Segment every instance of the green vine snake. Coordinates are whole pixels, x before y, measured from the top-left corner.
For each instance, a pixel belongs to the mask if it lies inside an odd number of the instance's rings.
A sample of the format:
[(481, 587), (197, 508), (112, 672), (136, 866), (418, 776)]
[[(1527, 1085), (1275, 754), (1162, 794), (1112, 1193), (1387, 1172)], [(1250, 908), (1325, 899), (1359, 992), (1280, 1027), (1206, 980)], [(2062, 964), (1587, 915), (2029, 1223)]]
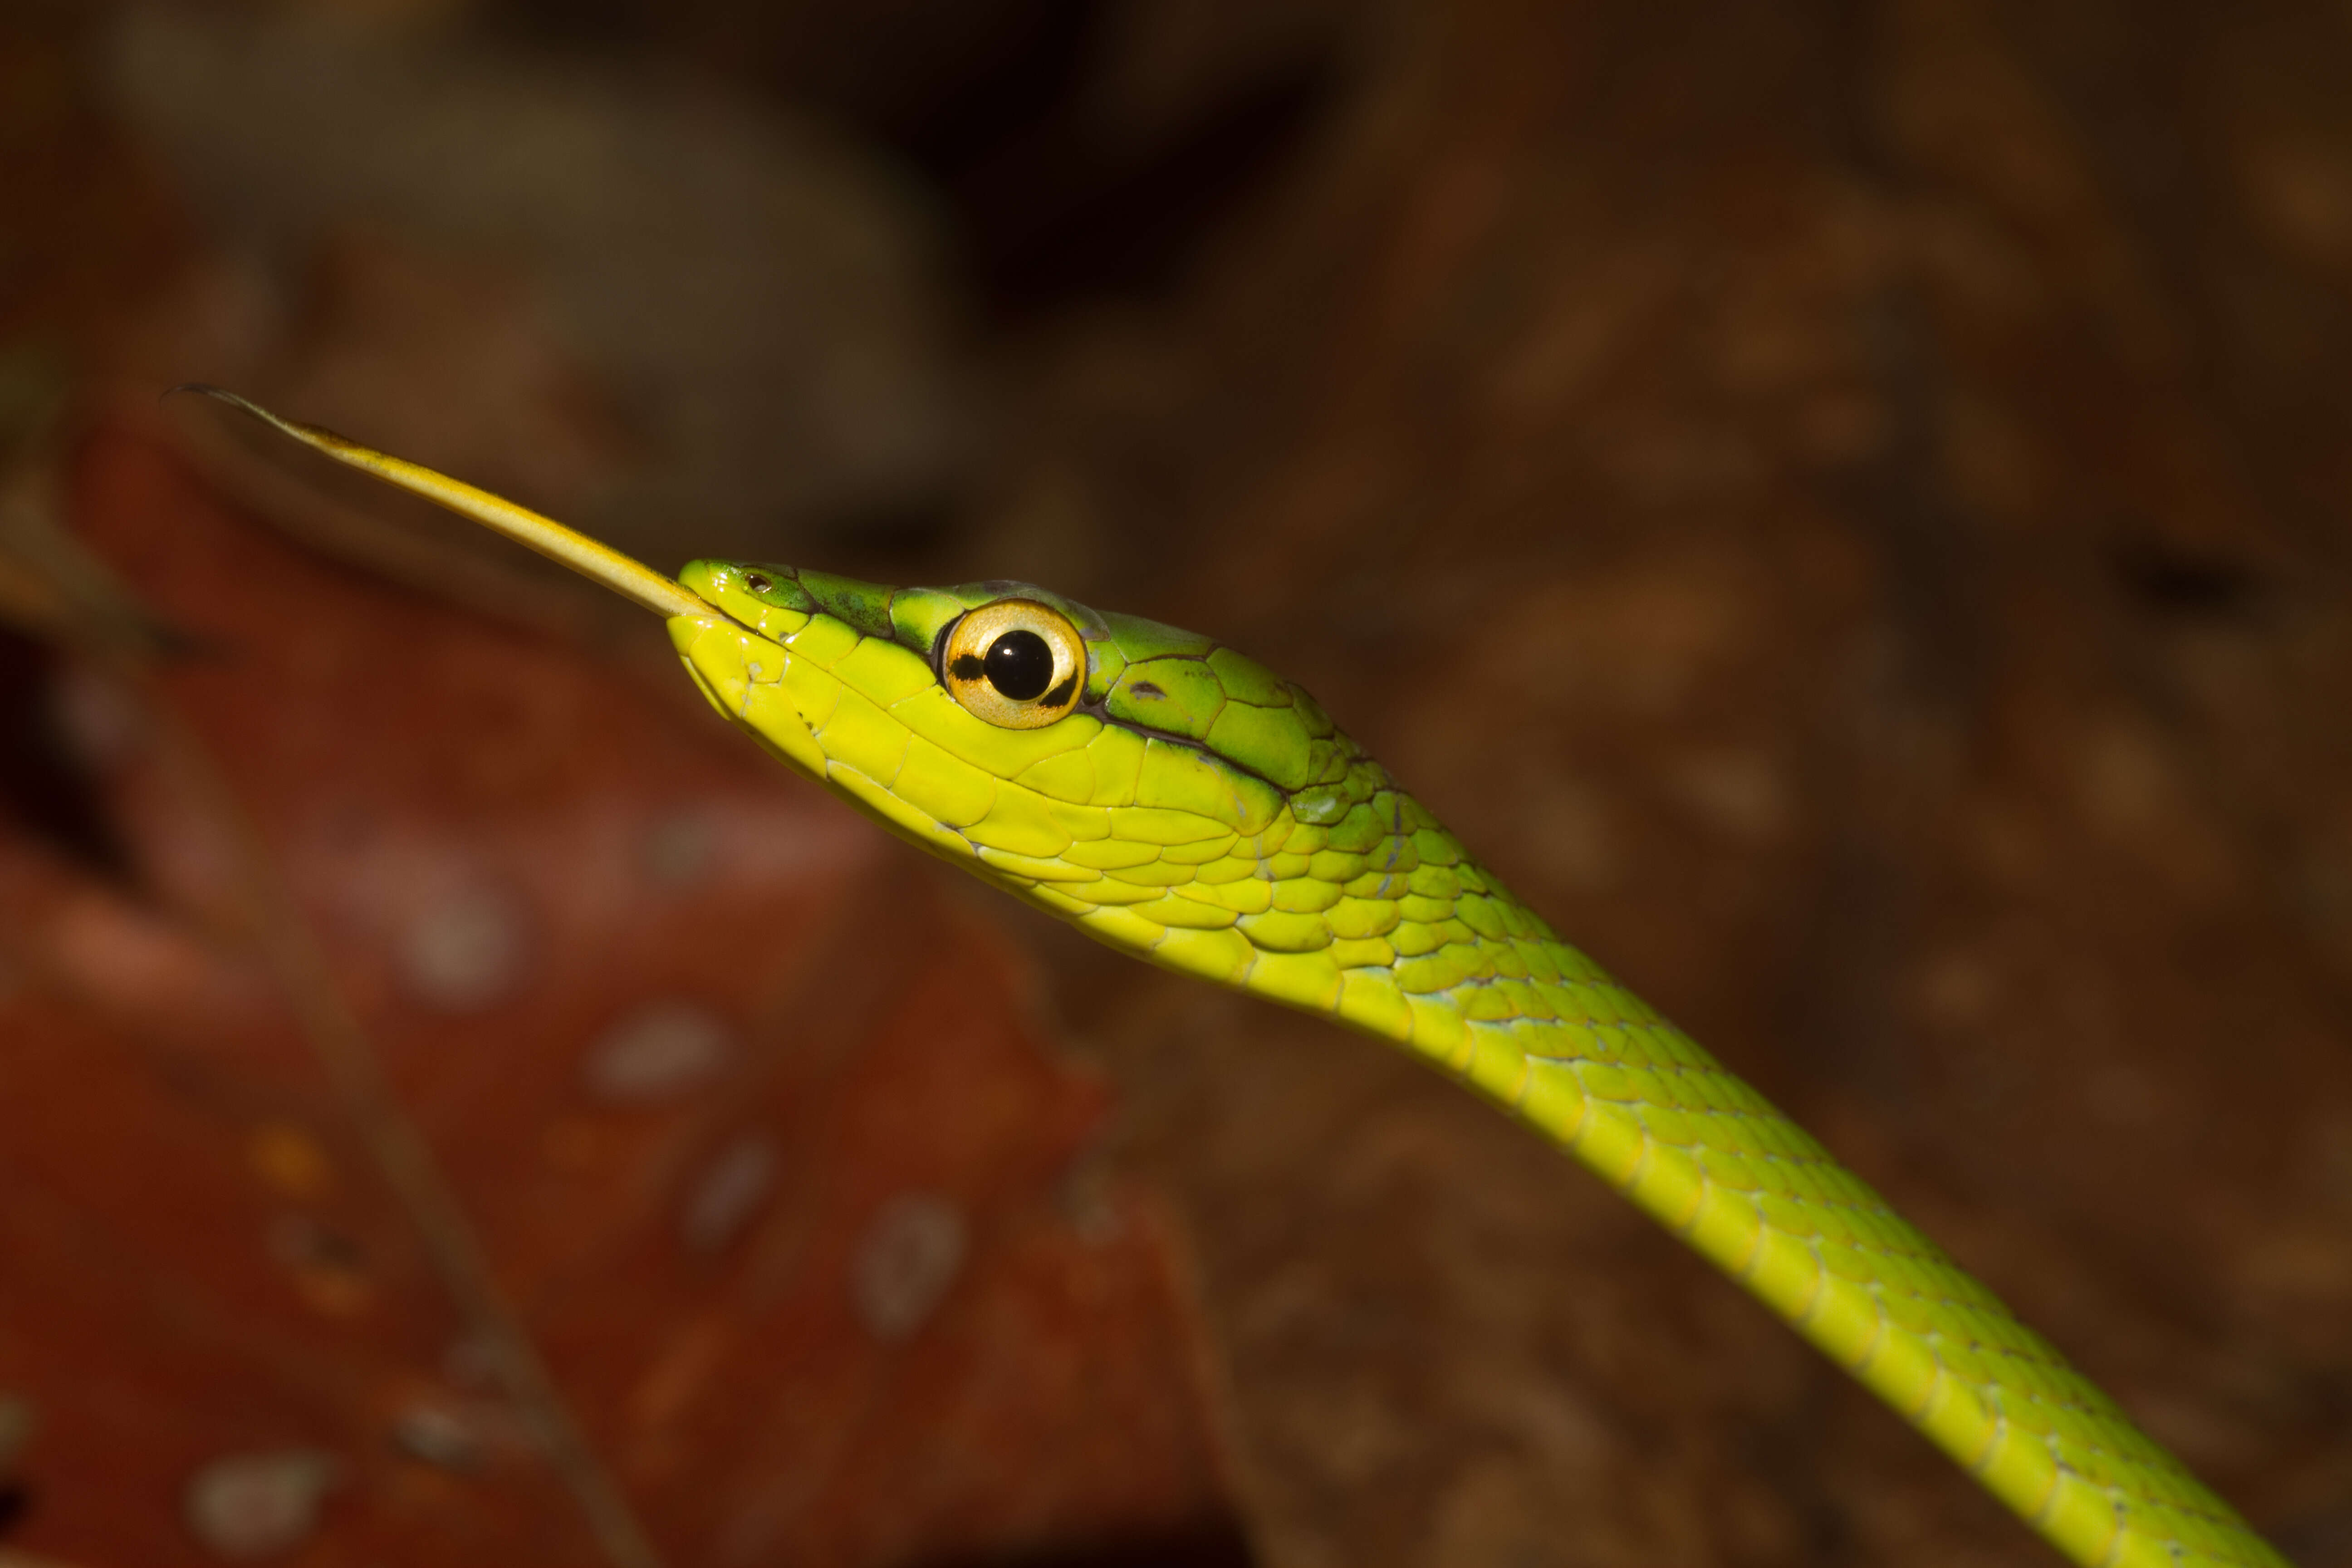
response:
[(1211, 638), (1085, 606), (1028, 584), (895, 589), (789, 567), (698, 560), (673, 580), (547, 519), (458, 481), (203, 387), (303, 444), (500, 531), (662, 616), (687, 669), (713, 707), (781, 760), (916, 845), (1139, 957), (1316, 1014), (1401, 1045), (1484, 1093), (1539, 1131), (1741, 1285), (1915, 1426), (2067, 1557), (2087, 1565), (2284, 1564), (2245, 1523), (1976, 1280), (1755, 1091), (1550, 931), (1296, 686)]

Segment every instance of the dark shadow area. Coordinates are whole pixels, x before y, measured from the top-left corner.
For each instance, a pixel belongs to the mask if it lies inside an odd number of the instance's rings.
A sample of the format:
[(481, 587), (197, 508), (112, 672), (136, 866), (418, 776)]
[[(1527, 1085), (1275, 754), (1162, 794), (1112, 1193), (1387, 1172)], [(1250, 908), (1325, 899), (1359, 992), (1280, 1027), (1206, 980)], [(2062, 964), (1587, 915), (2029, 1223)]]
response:
[(918, 1568), (1256, 1568), (1257, 1559), (1235, 1521), (1218, 1518), (1159, 1532), (1118, 1536), (1095, 1542), (1052, 1546), (1013, 1552), (936, 1558), (919, 1564)]
[(2188, 620), (2221, 620), (2240, 618), (2257, 608), (2265, 595), (2265, 586), (2256, 573), (2244, 563), (2215, 554), (2185, 550), (2145, 538), (2120, 542), (2110, 552), (2109, 562), (2117, 580), (2138, 605), (2167, 616)]
[(1322, 60), (1298, 64), (1206, 104), (1160, 137), (1127, 147), (1109, 144), (1090, 110), (1098, 37), (1110, 7), (1097, 0), (1047, 0), (1024, 7), (931, 103), (881, 133), (947, 193), (964, 227), (975, 277), (993, 307), (1015, 317), (1095, 297), (1162, 289), (1207, 232), (1279, 166), (1328, 100), (1332, 73)]
[(131, 867), (120, 837), (107, 817), (95, 782), (72, 748), (57, 710), (58, 654), (22, 633), (0, 627), (0, 811), (24, 831), (113, 880), (128, 881)]
[(937, 191), (960, 229), (970, 285), (1003, 325), (1087, 299), (1162, 291), (1205, 237), (1291, 155), (1332, 99), (1338, 73), (1328, 49), (1301, 45), (1186, 102), (1183, 110), (1139, 133), (1111, 123), (1105, 88), (1114, 35), (1132, 6), (1118, 0), (1006, 0), (972, 5), (924, 0), (834, 13), (813, 7), (770, 15), (719, 3), (691, 6), (688, 22), (664, 20), (638, 0), (599, 0), (583, 10), (541, 0), (510, 0), (497, 12), (509, 30), (568, 49), (667, 48), (833, 114), (901, 159)]

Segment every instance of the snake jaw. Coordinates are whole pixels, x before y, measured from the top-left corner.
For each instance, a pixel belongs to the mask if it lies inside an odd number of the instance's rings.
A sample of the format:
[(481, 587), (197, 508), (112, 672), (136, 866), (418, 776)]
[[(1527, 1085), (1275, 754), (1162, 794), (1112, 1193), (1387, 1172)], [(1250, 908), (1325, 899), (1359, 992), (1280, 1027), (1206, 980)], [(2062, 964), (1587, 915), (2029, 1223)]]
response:
[(672, 642), (691, 679), (719, 713), (751, 734), (794, 770), (821, 784), (828, 782), (828, 760), (804, 714), (779, 682), (792, 658), (781, 645), (719, 616), (678, 616), (667, 622)]
[(866, 635), (833, 613), (781, 605), (765, 570), (698, 561), (682, 571), (681, 580), (728, 617), (682, 616), (669, 621), (673, 641), (698, 686), (719, 711), (779, 758), (901, 837), (996, 880), (976, 845), (961, 831), (983, 816), (990, 802), (978, 798), (979, 769), (940, 752), (923, 734), (944, 717), (962, 717), (923, 658), (891, 641)]
[(819, 784), (831, 785), (830, 761), (815, 732), (840, 702), (840, 681), (813, 660), (805, 644), (796, 655), (792, 645), (826, 616), (763, 603), (747, 578), (757, 578), (749, 569), (728, 563), (697, 560), (680, 571), (679, 582), (718, 613), (710, 616), (679, 616), (667, 622), (672, 643), (699, 689), (723, 717), (748, 732), (797, 772)]

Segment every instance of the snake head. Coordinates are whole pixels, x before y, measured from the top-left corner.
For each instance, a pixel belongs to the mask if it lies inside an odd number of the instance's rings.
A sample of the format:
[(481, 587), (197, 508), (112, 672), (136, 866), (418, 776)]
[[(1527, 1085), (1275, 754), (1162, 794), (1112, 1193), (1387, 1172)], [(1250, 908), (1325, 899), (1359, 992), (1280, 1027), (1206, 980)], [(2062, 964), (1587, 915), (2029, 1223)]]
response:
[(696, 561), (678, 578), (700, 609), (668, 620), (675, 647), (712, 705), (782, 759), (902, 836), (1123, 949), (1305, 1006), (1332, 1008), (1366, 1026), (1397, 1026), (1408, 1001), (1371, 968), (1395, 957), (1387, 939), (1411, 893), (1453, 893), (1477, 880), (1454, 843), (1344, 735), (1305, 691), (1214, 640), (1139, 618), (1098, 612), (1030, 584), (992, 582), (942, 588), (894, 588), (773, 564)]
[(725, 617), (677, 616), (669, 623), (680, 654), (714, 706), (789, 763), (927, 847), (984, 868), (1034, 876), (1073, 844), (1113, 832), (1226, 839), (1256, 836), (1299, 805), (1319, 816), (1370, 790), (1345, 788), (1362, 759), (1306, 692), (1212, 639), (1136, 617), (1102, 613), (1035, 585), (999, 581), (941, 588), (895, 588), (772, 564), (697, 561), (681, 572), (679, 583)]

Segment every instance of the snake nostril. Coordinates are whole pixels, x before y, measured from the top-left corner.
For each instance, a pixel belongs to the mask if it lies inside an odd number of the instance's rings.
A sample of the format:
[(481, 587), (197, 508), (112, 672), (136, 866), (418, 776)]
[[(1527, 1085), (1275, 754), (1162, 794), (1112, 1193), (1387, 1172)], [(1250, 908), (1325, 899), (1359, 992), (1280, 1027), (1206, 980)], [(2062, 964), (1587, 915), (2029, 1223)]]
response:
[(744, 578), (745, 586), (752, 593), (763, 595), (770, 591), (773, 585), (772, 579), (761, 573), (747, 573)]

